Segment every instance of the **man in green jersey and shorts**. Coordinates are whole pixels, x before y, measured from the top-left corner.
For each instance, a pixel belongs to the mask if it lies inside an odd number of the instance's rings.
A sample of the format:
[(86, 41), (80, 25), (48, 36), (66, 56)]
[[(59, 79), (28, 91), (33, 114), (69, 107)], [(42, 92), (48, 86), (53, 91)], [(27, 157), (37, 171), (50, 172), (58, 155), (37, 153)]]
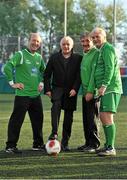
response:
[[(43, 108), (41, 100), (40, 92), (42, 91), (43, 87), (43, 82), (42, 84), (43, 77), (43, 73), (45, 69), (45, 65), (41, 55), (40, 54), (36, 52), (40, 47), (42, 41), (40, 35), (37, 33), (31, 33), (30, 36), (28, 44), (28, 48), (25, 49), (21, 51), (16, 52), (14, 56), (8, 61), (4, 68), (4, 71), (7, 78), (11, 87), (15, 89), (15, 94), (16, 94), (14, 102), (14, 107), (13, 111), (9, 120), (8, 129), (8, 138), (6, 144), (6, 152), (9, 153), (21, 153), (16, 146), (19, 138), (21, 126), (22, 126), (27, 110), (31, 121), (31, 122), (33, 133), (33, 150), (40, 150), (44, 149), (44, 145), (42, 132), (43, 122)], [(13, 74), (13, 70), (15, 70), (15, 73), (13, 77)]]
[(120, 99), (122, 91), (122, 87), (120, 73), (118, 65), (118, 61), (114, 47), (109, 43), (107, 42), (106, 37), (106, 32), (101, 28), (96, 27), (91, 33), (93, 40), (94, 43), (99, 50), (99, 57), (96, 63), (95, 74), (94, 73), (95, 82), (95, 86), (98, 90), (98, 95), (101, 96), (100, 107), (100, 117), (104, 130), (105, 138), (106, 140), (104, 148), (103, 148), (96, 153), (100, 156), (112, 156), (116, 155), (116, 151), (114, 147), (116, 133), (116, 129), (115, 124), (113, 119), (114, 115), (117, 111), (118, 106)]

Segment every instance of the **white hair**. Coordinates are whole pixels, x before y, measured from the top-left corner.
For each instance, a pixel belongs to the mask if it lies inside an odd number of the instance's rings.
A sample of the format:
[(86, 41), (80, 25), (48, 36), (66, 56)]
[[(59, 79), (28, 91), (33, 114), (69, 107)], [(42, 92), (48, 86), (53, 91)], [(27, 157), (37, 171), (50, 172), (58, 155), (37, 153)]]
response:
[(64, 40), (66, 41), (70, 41), (69, 42), (72, 47), (74, 46), (74, 42), (72, 38), (69, 36), (65, 36), (61, 39), (60, 44), (61, 47)]
[(105, 37), (106, 39), (106, 34), (105, 30), (99, 27), (94, 28), (91, 33), (91, 34), (94, 33), (99, 33)]

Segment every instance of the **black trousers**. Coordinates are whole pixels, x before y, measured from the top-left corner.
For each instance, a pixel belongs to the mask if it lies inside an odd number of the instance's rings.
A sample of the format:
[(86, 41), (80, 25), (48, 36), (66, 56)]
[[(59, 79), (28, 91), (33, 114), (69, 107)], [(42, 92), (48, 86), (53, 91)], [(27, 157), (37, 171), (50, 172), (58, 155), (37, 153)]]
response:
[(16, 96), (15, 99), (14, 103), (14, 107), (13, 111), (9, 120), (8, 129), (8, 138), (6, 143), (7, 145), (7, 147), (16, 147), (19, 139), (20, 131), (22, 125), (27, 111), (28, 111), (28, 113), (30, 118), (33, 134), (33, 145), (41, 145), (44, 143), (43, 140), (42, 130), (43, 124), (43, 108), (41, 98), (40, 96), (33, 98), (25, 96), (24, 97), (20, 96)]
[[(68, 144), (69, 139), (71, 135), (72, 124), (73, 120), (73, 110), (66, 110), (65, 108), (64, 113), (63, 127), (62, 132), (62, 139), (61, 143), (65, 146), (69, 145)], [(58, 134), (58, 129), (60, 117), (62, 105), (62, 99), (63, 98), (52, 101), (53, 104), (51, 110), (51, 116), (52, 132), (54, 134)]]
[(86, 142), (84, 143), (88, 146), (90, 146), (95, 147), (95, 148), (100, 146), (99, 132), (98, 131), (97, 125), (95, 121), (95, 112), (96, 114), (95, 100), (93, 99), (87, 102), (83, 96), (82, 101), (82, 107), (83, 111), (82, 116), (83, 114), (83, 123), (84, 135)]

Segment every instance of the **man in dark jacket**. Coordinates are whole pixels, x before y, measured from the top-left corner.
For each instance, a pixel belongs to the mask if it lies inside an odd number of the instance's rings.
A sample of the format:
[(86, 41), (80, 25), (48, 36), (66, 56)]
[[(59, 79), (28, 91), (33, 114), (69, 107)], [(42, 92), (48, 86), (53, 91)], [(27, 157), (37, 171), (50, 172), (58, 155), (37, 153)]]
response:
[(81, 81), (80, 80), (80, 63), (82, 58), (83, 57), (75, 53), (73, 53), (73, 47), (74, 43), (71, 37), (67, 36), (66, 36), (61, 39), (60, 43), (61, 51), (56, 53), (52, 55), (51, 56), (48, 62), (44, 75), (44, 86), (45, 94), (49, 96), (51, 99), (52, 105), (51, 112), (51, 116), (52, 132), (50, 136), (49, 135), (49, 139), (56, 139), (58, 135), (58, 128), (61, 110), (63, 109), (64, 111), (64, 117), (63, 124), (62, 137), (61, 146), (63, 151), (69, 151), (68, 142), (71, 135), (71, 131), (73, 119), (73, 113), (76, 109), (77, 100), (77, 96)]

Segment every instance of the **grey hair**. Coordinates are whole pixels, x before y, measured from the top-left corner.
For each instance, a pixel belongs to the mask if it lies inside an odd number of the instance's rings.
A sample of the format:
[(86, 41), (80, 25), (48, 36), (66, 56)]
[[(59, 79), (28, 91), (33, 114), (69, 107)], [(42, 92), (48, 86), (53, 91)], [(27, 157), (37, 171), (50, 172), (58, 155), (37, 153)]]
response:
[(81, 33), (80, 40), (87, 37), (91, 40), (92, 40), (91, 33), (90, 32), (86, 32), (82, 34)]

